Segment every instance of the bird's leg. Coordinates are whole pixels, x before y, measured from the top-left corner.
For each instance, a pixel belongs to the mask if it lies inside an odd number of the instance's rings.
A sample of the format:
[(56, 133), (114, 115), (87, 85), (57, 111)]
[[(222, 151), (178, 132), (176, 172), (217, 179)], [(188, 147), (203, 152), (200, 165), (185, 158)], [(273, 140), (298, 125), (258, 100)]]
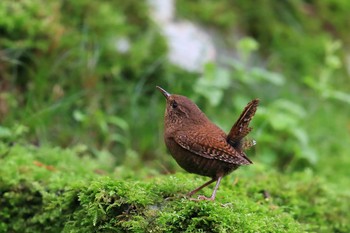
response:
[(188, 196), (191, 196), (203, 188), (207, 186), (215, 181), (217, 181), (214, 189), (212, 194), (210, 198), (206, 197), (202, 195), (198, 196), (198, 199), (192, 199), (195, 200), (207, 200), (214, 201), (215, 199), (217, 190), (220, 184), (221, 180), (223, 176), (219, 176), (217, 179), (213, 178), (213, 179), (207, 182), (201, 186), (197, 188), (189, 193), (188, 192)]
[(189, 196), (191, 196), (196, 193), (200, 190), (214, 182), (216, 179), (212, 178), (214, 179), (212, 179), (199, 187), (195, 189), (187, 194)]
[[(217, 180), (217, 182), (212, 194), (210, 198), (203, 196), (199, 196), (198, 199), (201, 200), (207, 200), (214, 201), (215, 199), (217, 190), (220, 184), (221, 180), (223, 176), (219, 176)], [(214, 181), (213, 179), (212, 181)]]
[(217, 180), (217, 182), (212, 194), (211, 198), (209, 199), (214, 200), (216, 196), (216, 193), (220, 184), (221, 180), (223, 176), (219, 176)]

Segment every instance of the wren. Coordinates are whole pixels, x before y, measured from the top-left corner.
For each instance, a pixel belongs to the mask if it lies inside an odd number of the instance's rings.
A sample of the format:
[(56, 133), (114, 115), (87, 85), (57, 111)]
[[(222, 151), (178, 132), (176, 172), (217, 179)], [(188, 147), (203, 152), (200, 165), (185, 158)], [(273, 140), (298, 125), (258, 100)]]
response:
[(216, 181), (216, 185), (210, 198), (199, 195), (198, 200), (214, 200), (222, 178), (237, 169), (239, 166), (253, 164), (243, 151), (256, 143), (245, 141), (244, 138), (252, 129), (249, 124), (257, 109), (259, 99), (252, 100), (245, 108), (238, 119), (232, 127), (229, 133), (227, 134), (209, 120), (203, 112), (198, 107), (198, 106), (186, 97), (180, 95), (170, 94), (162, 88), (157, 85), (157, 89), (164, 95), (166, 101), (164, 139), (167, 147), (173, 157), (179, 165), (181, 167), (188, 172), (204, 176), (211, 177), (209, 181), (199, 187), (188, 193), (189, 197), (193, 195), (203, 188)]

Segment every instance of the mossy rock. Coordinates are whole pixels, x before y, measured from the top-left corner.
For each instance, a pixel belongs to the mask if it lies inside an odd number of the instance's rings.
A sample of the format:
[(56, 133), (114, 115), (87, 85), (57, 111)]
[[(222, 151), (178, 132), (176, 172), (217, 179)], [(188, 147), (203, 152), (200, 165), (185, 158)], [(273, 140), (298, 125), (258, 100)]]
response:
[[(301, 232), (305, 231), (342, 232), (349, 232), (350, 228), (347, 224), (349, 204), (345, 201), (350, 197), (331, 191), (325, 182), (316, 178), (310, 170), (293, 174), (281, 174), (258, 165), (242, 169), (235, 174), (224, 178), (214, 202), (206, 201), (193, 201), (183, 195), (207, 180), (199, 176), (181, 173), (144, 178), (136, 176), (126, 179), (113, 172), (101, 175), (97, 170), (100, 166), (95, 159), (77, 153), (76, 149), (64, 149), (45, 147), (21, 146), (17, 145), (11, 148), (0, 144), (1, 165), (0, 194), (1, 211), (0, 218), (0, 232), (155, 232)], [(206, 195), (210, 195), (211, 189), (207, 188), (202, 191)]]

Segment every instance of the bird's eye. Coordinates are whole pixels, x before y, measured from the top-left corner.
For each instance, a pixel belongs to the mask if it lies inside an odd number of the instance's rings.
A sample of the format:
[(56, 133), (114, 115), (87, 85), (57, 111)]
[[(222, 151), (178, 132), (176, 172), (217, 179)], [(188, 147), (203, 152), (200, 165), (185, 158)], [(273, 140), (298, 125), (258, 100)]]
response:
[(178, 105), (176, 101), (173, 101), (172, 104), (172, 108), (176, 108)]

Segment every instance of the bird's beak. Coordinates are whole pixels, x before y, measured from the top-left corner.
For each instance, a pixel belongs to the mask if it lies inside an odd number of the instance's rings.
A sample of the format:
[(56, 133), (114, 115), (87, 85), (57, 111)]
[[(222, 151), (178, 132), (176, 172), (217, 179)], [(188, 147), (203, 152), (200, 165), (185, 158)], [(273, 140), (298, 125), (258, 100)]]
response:
[(165, 90), (162, 88), (158, 86), (155, 87), (165, 96), (165, 98), (167, 99), (172, 95), (170, 94)]

